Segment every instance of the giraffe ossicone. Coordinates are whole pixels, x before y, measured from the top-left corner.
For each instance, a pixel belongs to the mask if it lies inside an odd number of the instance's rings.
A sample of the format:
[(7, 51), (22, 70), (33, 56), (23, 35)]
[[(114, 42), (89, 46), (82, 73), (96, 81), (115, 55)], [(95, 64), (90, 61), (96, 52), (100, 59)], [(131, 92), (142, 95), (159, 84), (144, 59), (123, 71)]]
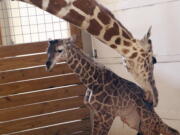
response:
[(34, 5), (52, 14), (64, 19), (69, 22), (82, 29), (85, 30), (110, 47), (115, 50), (124, 57), (127, 69), (132, 75), (140, 86), (145, 90), (147, 96), (146, 98), (149, 102), (153, 102), (153, 105), (156, 106), (158, 102), (158, 93), (156, 88), (153, 74), (153, 70), (154, 66), (152, 60), (153, 62), (153, 54), (152, 47), (151, 43), (147, 42), (149, 39), (147, 38), (149, 34), (147, 34), (145, 39), (141, 40), (135, 39), (132, 35), (114, 16), (110, 11), (101, 5), (95, 0), (16, 0), (21, 1), (29, 3)]
[(49, 44), (47, 53), (48, 57), (46, 64), (47, 69), (52, 69), (55, 65), (58, 60), (66, 58), (66, 61), (69, 66), (79, 77), (81, 81), (85, 86), (87, 88), (86, 93), (84, 98), (84, 102), (92, 113), (92, 135), (108, 135), (109, 130), (115, 117), (119, 116), (123, 122), (127, 124), (130, 127), (138, 131), (138, 134), (145, 135), (160, 135), (161, 132), (164, 135), (180, 135), (179, 132), (165, 124), (157, 114), (151, 105), (147, 101), (143, 100), (145, 94), (143, 90), (135, 84), (129, 81), (118, 76), (114, 73), (105, 67), (101, 66), (90, 58), (85, 55), (73, 42), (72, 37), (67, 39), (63, 39), (50, 41)]

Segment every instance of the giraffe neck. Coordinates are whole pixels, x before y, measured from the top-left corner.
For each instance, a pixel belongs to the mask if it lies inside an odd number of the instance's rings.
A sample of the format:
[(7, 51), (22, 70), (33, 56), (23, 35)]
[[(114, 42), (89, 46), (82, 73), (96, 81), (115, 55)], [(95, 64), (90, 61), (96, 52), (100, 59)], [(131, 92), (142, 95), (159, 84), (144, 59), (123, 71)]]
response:
[(77, 74), (78, 74), (80, 79), (83, 84), (89, 88), (92, 88), (93, 85), (98, 84), (101, 82), (102, 82), (102, 75), (103, 77), (102, 71), (102, 67), (98, 66), (95, 62), (86, 56), (79, 48), (75, 47), (75, 45), (71, 45), (66, 47), (66, 52), (67, 56), (66, 60), (70, 68)]
[(126, 57), (130, 57), (131, 55), (127, 53), (130, 53), (129, 48), (133, 48), (132, 46), (134, 41), (133, 37), (129, 31), (113, 16), (111, 12), (101, 5), (99, 4), (94, 0), (19, 0), (17, 1), (22, 1), (33, 4), (44, 10), (61, 18), (62, 18), (67, 21), (82, 29), (87, 31), (98, 39), (105, 43), (107, 45), (119, 52), (122, 56)]

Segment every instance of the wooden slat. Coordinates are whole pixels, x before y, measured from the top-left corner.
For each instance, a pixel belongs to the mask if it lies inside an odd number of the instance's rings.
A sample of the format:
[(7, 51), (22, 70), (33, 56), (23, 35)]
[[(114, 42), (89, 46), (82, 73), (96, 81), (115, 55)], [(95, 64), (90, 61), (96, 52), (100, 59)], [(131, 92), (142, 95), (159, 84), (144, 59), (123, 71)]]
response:
[[(70, 135), (75, 132), (80, 131), (86, 130), (86, 132), (83, 132), (76, 135), (91, 135), (89, 134), (88, 134), (88, 130), (90, 133), (90, 121), (88, 120), (84, 120), (82, 121), (74, 122), (66, 124), (60, 125), (44, 128), (39, 129), (25, 132), (13, 134), (14, 135)], [(85, 134), (82, 134), (83, 133)]]
[(41, 55), (28, 56), (24, 57), (18, 57), (5, 59), (1, 59), (0, 62), (0, 71), (10, 70), (15, 69), (29, 67), (41, 65), (45, 65), (45, 62), (47, 58), (47, 55), (45, 54)]
[(48, 45), (48, 42), (38, 42), (34, 43), (29, 43), (18, 45), (13, 45), (0, 47), (0, 58), (7, 57), (9, 57), (19, 55), (29, 54), (36, 53), (45, 52)]
[(68, 97), (84, 95), (85, 93), (86, 88), (82, 85), (77, 85), (79, 86), (72, 86), (63, 88), (59, 88), (50, 90), (37, 92), (33, 93), (23, 94), (21, 95), (11, 96), (0, 98), (0, 109), (2, 109), (6, 108), (19, 106), (29, 104), (37, 103), (46, 101), (55, 100), (63, 98), (67, 98)]
[(85, 118), (89, 116), (89, 110), (86, 108), (80, 108), (82, 109), (77, 109), (63, 112), (59, 112), (54, 114), (43, 115), (43, 116), (29, 118), (15, 121), (4, 123), (0, 123), (0, 134), (7, 134), (13, 132), (29, 129), (39, 127), (45, 126), (53, 124), (57, 124), (58, 123), (71, 121)]
[(37, 67), (28, 69), (14, 70), (16, 71), (2, 72), (0, 74), (0, 84), (2, 83), (6, 83), (11, 82), (24, 80), (29, 79), (44, 77), (49, 76), (57, 75), (61, 74), (70, 73), (73, 71), (71, 70), (70, 69), (67, 64), (60, 64), (55, 66), (52, 72), (47, 72), (45, 68), (45, 66)]
[(68, 75), (53, 77), (45, 78), (36, 80), (32, 80), (23, 82), (20, 82), (9, 84), (0, 85), (0, 96), (4, 96), (14, 94), (25, 92), (33, 91), (43, 89), (48, 89), (46, 88), (61, 86), (73, 84), (80, 83), (79, 79), (77, 75), (71, 74), (72, 75)]
[[(34, 66), (45, 65), (45, 63), (47, 59), (47, 55), (45, 54), (41, 54), (39, 55), (27, 56), (21, 57), (17, 57), (5, 59), (1, 59), (0, 62), (0, 71), (12, 70), (20, 68), (25, 68)], [(65, 60), (60, 60), (63, 61)]]
[(27, 106), (23, 106), (15, 108), (6, 109), (4, 110), (0, 110), (0, 121), (6, 121), (15, 119), (22, 118), (30, 116), (38, 115), (52, 112), (57, 111), (73, 108), (80, 107), (84, 106), (83, 101), (83, 97), (81, 96), (82, 97), (78, 97), (66, 99), (53, 101), (49, 102), (45, 102), (37, 104), (35, 104)]

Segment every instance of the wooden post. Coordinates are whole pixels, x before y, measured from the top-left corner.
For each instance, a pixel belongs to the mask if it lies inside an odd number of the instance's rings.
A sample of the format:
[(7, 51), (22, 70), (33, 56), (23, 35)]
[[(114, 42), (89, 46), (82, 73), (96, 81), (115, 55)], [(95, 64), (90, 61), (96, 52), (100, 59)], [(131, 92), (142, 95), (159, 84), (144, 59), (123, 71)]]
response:
[(82, 39), (82, 35), (81, 30), (77, 27), (71, 24), (70, 25), (70, 31), (71, 35), (75, 35), (76, 37), (76, 44), (78, 47), (82, 49), (83, 48)]

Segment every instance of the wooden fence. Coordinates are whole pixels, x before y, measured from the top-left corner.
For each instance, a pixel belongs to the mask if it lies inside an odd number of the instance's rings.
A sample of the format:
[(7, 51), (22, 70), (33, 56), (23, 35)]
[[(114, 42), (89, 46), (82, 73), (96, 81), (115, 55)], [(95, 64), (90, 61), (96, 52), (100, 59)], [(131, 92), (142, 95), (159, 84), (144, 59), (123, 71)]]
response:
[(39, 43), (35, 43), (0, 47), (0, 135), (59, 135), (88, 135), (90, 130), (89, 111), (83, 104), (83, 97), (85, 93), (85, 87), (81, 85), (79, 80), (77, 76), (70, 70), (65, 62), (57, 65), (52, 72), (46, 72), (44, 64), (47, 57), (44, 51), (47, 47), (47, 42), (41, 42)]

